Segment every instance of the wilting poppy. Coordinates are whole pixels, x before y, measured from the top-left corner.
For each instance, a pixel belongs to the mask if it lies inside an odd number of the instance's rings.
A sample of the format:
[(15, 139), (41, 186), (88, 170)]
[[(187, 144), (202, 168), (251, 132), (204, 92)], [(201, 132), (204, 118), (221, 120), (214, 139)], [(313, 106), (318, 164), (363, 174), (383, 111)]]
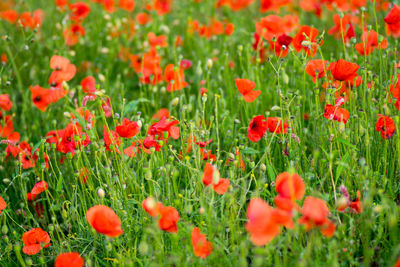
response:
[(55, 267), (83, 267), (84, 265), (84, 260), (80, 255), (79, 253), (75, 252), (69, 252), (67, 253), (63, 253), (58, 255), (55, 261)]
[(212, 243), (208, 241), (205, 235), (201, 233), (199, 228), (195, 227), (194, 227), (192, 231), (192, 235), (191, 236), (193, 249), (195, 256), (203, 258), (206, 258), (212, 251)]
[(103, 234), (110, 237), (116, 237), (122, 234), (123, 232), (120, 219), (112, 209), (106, 206), (102, 205), (96, 205), (87, 210), (86, 214), (86, 218), (88, 222), (98, 233)]
[(379, 118), (376, 123), (376, 131), (380, 132), (382, 138), (386, 139), (390, 139), (394, 133), (396, 129), (396, 127), (394, 121), (390, 117), (381, 115), (382, 114), (378, 114)]
[(255, 88), (256, 84), (252, 81), (248, 79), (235, 79), (235, 83), (238, 90), (242, 95), (243, 96), (245, 101), (248, 102), (253, 102), (261, 93), (261, 91), (257, 90), (252, 90)]
[(331, 237), (334, 233), (336, 228), (334, 223), (328, 219), (329, 210), (327, 205), (324, 200), (315, 197), (308, 196), (305, 200), (301, 211), (302, 215), (298, 222), (305, 225), (307, 231), (311, 229), (316, 227), (320, 229), (323, 234), (327, 237)]
[(268, 126), (263, 115), (259, 115), (259, 116), (254, 117), (250, 122), (248, 129), (248, 137), (250, 141), (254, 142), (258, 142), (263, 136), (268, 128)]
[(22, 240), (24, 244), (23, 251), (25, 254), (30, 255), (34, 255), (38, 253), (43, 249), (41, 248), (46, 248), (50, 246), (50, 237), (47, 232), (46, 232), (40, 228), (34, 228), (29, 231), (24, 233), (22, 237)]
[(116, 131), (120, 137), (127, 138), (131, 138), (138, 134), (140, 130), (140, 128), (138, 124), (137, 123), (126, 118), (124, 118), (121, 125), (116, 126)]

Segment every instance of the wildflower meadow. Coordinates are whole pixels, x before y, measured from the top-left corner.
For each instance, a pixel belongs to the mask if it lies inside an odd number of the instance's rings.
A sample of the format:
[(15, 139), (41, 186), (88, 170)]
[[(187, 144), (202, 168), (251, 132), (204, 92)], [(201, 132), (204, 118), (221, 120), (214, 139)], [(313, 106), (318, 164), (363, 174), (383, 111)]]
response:
[(0, 266), (285, 266), (400, 266), (400, 20), (400, 1), (380, 0), (0, 0)]

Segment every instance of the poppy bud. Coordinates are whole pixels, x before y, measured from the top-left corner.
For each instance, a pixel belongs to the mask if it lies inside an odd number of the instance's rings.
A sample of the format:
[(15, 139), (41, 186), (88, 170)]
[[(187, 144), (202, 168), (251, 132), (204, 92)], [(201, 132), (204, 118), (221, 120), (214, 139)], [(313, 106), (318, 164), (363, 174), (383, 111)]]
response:
[(145, 242), (141, 242), (139, 245), (138, 249), (140, 254), (145, 255), (149, 254), (148, 253), (148, 244)]
[(206, 67), (207, 65), (207, 69), (211, 69), (213, 65), (213, 63), (212, 59), (208, 59), (207, 62)]
[(10, 183), (10, 179), (8, 178), (4, 178), (3, 181), (3, 183), (7, 184)]
[(32, 266), (33, 264), (33, 262), (31, 258), (27, 258), (25, 261), (26, 265), (28, 266)]
[(98, 77), (101, 82), (104, 82), (106, 79), (104, 75), (102, 74), (98, 74)]
[(72, 160), (73, 156), (72, 153), (68, 152), (67, 154), (67, 158), (68, 160)]
[(105, 194), (105, 191), (101, 188), (100, 187), (97, 191), (97, 195), (101, 198), (104, 198)]
[(3, 224), (5, 225), (3, 225), (1, 230), (4, 235), (6, 235), (8, 233), (8, 229), (7, 225)]
[(199, 212), (202, 216), (205, 212), (205, 211), (204, 207), (200, 207)]
[(266, 165), (262, 163), (260, 166), (260, 170), (263, 172), (267, 171), (266, 170)]
[(145, 179), (150, 180), (152, 179), (152, 173), (150, 169), (147, 169), (145, 173)]
[(171, 101), (171, 105), (173, 106), (177, 106), (179, 102), (179, 98), (177, 97), (175, 98)]

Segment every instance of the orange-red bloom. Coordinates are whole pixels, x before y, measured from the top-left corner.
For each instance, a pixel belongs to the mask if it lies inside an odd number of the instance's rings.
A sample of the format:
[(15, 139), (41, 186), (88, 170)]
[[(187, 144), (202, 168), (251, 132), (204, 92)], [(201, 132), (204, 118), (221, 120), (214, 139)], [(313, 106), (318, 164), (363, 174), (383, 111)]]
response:
[(195, 227), (194, 227), (192, 231), (192, 237), (191, 235), (192, 241), (193, 249), (195, 256), (203, 258), (206, 258), (212, 251), (212, 243), (208, 241), (205, 235), (201, 233), (199, 228)]
[(280, 233), (280, 229), (282, 222), (287, 220), (291, 216), (285, 212), (281, 212), (273, 208), (269, 205), (263, 200), (258, 198), (253, 198), (250, 202), (247, 211), (247, 215), (248, 221), (246, 224), (246, 230), (249, 232), (252, 243), (257, 246), (262, 246), (266, 244), (272, 240), (276, 236)]
[(230, 183), (229, 179), (221, 178), (220, 179), (220, 174), (218, 170), (211, 164), (207, 162), (205, 168), (203, 175), (202, 181), (206, 186), (213, 185), (213, 189), (217, 194), (222, 195), (228, 190)]
[(90, 7), (87, 3), (81, 2), (77, 2), (73, 4), (70, 4), (69, 9), (71, 10), (71, 14), (70, 16), (71, 20), (78, 21), (76, 22), (84, 20), (89, 14), (90, 12)]
[(297, 52), (304, 50), (307, 56), (313, 57), (316, 53), (318, 45), (319, 46), (323, 44), (322, 40), (318, 44), (316, 38), (318, 36), (319, 32), (318, 30), (309, 26), (306, 25), (301, 27), (301, 28), (294, 38), (292, 42), (293, 46)]
[(0, 96), (0, 109), (1, 109), (5, 111), (9, 111), (12, 107), (12, 103), (10, 99), (10, 96), (7, 94), (3, 94), (1, 95)]
[(169, 92), (177, 91), (182, 89), (189, 85), (188, 84), (185, 80), (182, 66), (177, 68), (179, 69), (175, 70), (173, 69), (175, 68), (173, 64), (168, 64), (170, 65), (167, 65), (164, 71), (164, 80), (168, 83), (167, 90)]
[(3, 209), (4, 210), (7, 206), (7, 204), (4, 199), (0, 196), (0, 215)]
[(50, 246), (50, 236), (45, 231), (40, 228), (34, 228), (29, 231), (24, 233), (22, 237), (22, 240), (24, 244), (23, 251), (25, 254), (30, 255), (34, 255), (38, 253), (43, 249), (41, 248), (46, 248)]
[(248, 79), (235, 79), (235, 83), (238, 90), (242, 95), (245, 101), (249, 103), (254, 101), (261, 93), (261, 91), (257, 90), (252, 90), (255, 88), (256, 84), (252, 81)]
[(345, 109), (336, 106), (330, 105), (326, 105), (324, 115), (325, 118), (329, 120), (334, 120), (340, 122), (346, 123), (348, 120), (350, 116), (349, 112)]
[(86, 218), (88, 222), (98, 233), (103, 234), (110, 237), (116, 237), (122, 234), (123, 232), (120, 219), (112, 209), (106, 206), (102, 205), (96, 205), (87, 210), (86, 214)]
[(367, 31), (369, 30), (364, 30), (364, 31), (361, 37), (361, 42), (355, 45), (355, 47), (357, 51), (360, 55), (369, 55), (375, 49), (386, 49), (388, 45), (386, 38), (382, 37), (382, 42), (379, 43), (378, 38), (378, 33), (373, 30)]
[(140, 130), (140, 128), (138, 124), (134, 121), (130, 121), (129, 119), (125, 118), (124, 118), (121, 125), (116, 126), (116, 131), (120, 137), (127, 138), (131, 138), (138, 134)]
[(55, 261), (55, 267), (83, 267), (84, 265), (84, 260), (80, 255), (79, 253), (75, 252), (70, 252), (66, 253), (63, 253), (57, 256), (56, 260)]
[(328, 219), (329, 211), (328, 207), (324, 200), (309, 196), (305, 200), (302, 209), (302, 216), (299, 220), (299, 223), (305, 225), (307, 231), (311, 229), (316, 227), (320, 229), (323, 234), (327, 237), (331, 237), (334, 233), (336, 228), (334, 223)]
[(167, 206), (163, 206), (162, 204), (158, 206), (160, 217), (160, 218), (158, 223), (161, 230), (173, 233), (175, 233), (178, 231), (177, 224), (180, 218), (178, 211), (173, 207)]
[(354, 80), (357, 76), (357, 72), (360, 66), (355, 63), (349, 62), (345, 60), (341, 59), (340, 59), (336, 62), (332, 62), (329, 66), (329, 68), (334, 79), (340, 81), (345, 81), (350, 82)]
[(315, 84), (317, 80), (324, 77), (327, 71), (328, 67), (327, 65), (328, 63), (327, 61), (319, 59), (313, 59), (308, 62), (305, 69), (305, 72), (312, 77), (313, 77), (313, 81)]

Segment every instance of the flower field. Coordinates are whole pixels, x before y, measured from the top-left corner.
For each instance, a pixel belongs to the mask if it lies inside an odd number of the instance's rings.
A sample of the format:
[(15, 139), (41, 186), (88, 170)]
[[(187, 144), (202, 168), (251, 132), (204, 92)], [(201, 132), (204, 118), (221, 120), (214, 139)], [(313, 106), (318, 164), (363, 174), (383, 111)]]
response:
[(367, 266), (400, 266), (400, 41), (400, 5), (398, 1), (372, 0), (0, 0), (0, 266)]

